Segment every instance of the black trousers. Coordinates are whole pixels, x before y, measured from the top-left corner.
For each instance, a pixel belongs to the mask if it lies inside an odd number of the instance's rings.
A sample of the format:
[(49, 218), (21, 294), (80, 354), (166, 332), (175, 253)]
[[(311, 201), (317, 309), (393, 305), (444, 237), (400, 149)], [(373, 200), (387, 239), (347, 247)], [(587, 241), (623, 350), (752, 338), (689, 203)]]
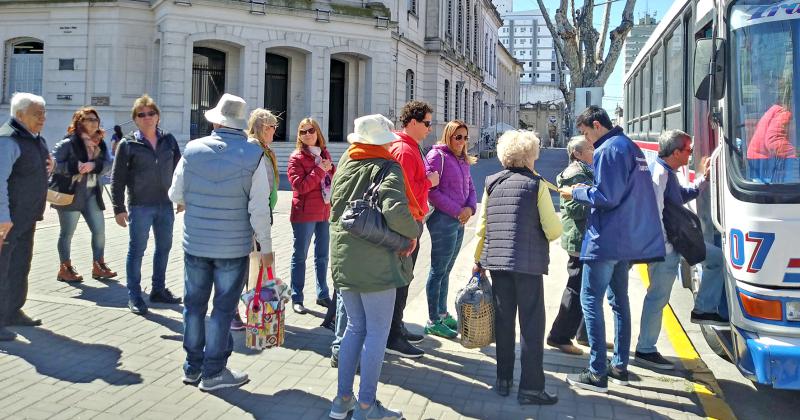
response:
[(491, 271), (492, 285), (496, 312), (495, 327), (497, 362), (497, 378), (504, 380), (512, 380), (515, 362), (516, 322), (517, 310), (519, 313), (521, 356), (521, 376), (518, 389), (537, 391), (544, 390), (543, 356), (545, 313), (543, 290), (543, 276), (504, 271)]
[[(387, 342), (391, 342), (395, 339), (403, 336), (402, 332), (403, 328), (403, 313), (406, 307), (410, 284), (396, 289), (395, 306), (394, 304), (393, 316), (388, 337)], [(424, 229), (421, 227), (416, 247), (411, 256), (412, 258), (412, 266), (415, 267), (420, 248), (420, 239)]]
[(547, 340), (556, 344), (570, 344), (572, 339), (578, 334), (578, 339), (583, 338), (586, 340), (586, 331), (583, 321), (583, 315), (580, 298), (580, 294), (582, 281), (583, 265), (578, 256), (570, 256), (567, 265), (568, 280), (562, 296), (560, 308), (549, 333)]
[(6, 236), (4, 245), (0, 254), (0, 326), (5, 326), (15, 317), (25, 304), (28, 286), (28, 277), (31, 267), (35, 224), (28, 227), (19, 227), (15, 225)]

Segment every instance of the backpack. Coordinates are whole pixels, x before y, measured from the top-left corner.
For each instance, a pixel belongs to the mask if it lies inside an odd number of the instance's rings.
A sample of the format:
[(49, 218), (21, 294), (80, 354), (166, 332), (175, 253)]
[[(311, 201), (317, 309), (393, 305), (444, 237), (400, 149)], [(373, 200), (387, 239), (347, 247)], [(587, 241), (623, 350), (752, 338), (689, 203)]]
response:
[(668, 241), (672, 244), (675, 250), (686, 260), (689, 265), (694, 265), (706, 260), (706, 248), (700, 220), (696, 214), (690, 210), (684, 207), (665, 200), (663, 214), (663, 221)]

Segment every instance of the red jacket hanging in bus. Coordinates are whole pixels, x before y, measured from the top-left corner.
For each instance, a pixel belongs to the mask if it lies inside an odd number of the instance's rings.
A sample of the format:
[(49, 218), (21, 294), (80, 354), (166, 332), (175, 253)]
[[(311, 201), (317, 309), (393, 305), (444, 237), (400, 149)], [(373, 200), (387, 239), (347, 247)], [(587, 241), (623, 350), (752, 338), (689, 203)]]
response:
[(776, 104), (769, 108), (759, 121), (756, 126), (754, 134), (748, 143), (747, 158), (753, 159), (796, 158), (796, 150), (790, 139), (788, 131), (792, 116), (791, 112), (783, 106)]

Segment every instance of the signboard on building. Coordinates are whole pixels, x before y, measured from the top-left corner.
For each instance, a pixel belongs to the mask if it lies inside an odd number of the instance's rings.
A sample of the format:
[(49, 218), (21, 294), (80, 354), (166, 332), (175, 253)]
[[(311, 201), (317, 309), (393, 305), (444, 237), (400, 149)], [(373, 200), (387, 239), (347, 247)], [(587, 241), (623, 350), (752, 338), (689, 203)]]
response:
[(110, 97), (108, 96), (95, 96), (91, 97), (91, 105), (94, 106), (109, 106), (110, 104)]

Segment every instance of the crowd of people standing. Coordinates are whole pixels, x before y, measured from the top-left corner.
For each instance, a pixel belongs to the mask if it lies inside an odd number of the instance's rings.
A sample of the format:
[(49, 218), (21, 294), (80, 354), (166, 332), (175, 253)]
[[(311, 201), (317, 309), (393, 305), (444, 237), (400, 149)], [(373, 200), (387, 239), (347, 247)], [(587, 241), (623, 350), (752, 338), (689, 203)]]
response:
[[(575, 119), (582, 136), (568, 143), (569, 164), (557, 178), (562, 218), (555, 213), (547, 182), (534, 170), (541, 146), (534, 132), (508, 131), (499, 138), (496, 151), (503, 170), (486, 178), (480, 213), (470, 167), (477, 160), (468, 154), (469, 130), (464, 121), (447, 121), (436, 145), (425, 154), (421, 148), (433, 125), (433, 109), (424, 102), (410, 101), (400, 113), (401, 129), (380, 114), (358, 117), (347, 139), (351, 146), (335, 165), (318, 122), (307, 117), (298, 124), (296, 149), (289, 158), (287, 176), (293, 192), (290, 217), (292, 229), (291, 284), (292, 311), (306, 314), (303, 292), (308, 252), (314, 237), (316, 303), (329, 309), (328, 326), (334, 329), (331, 364), (338, 369), (338, 388), (329, 414), (334, 418), (402, 418), (401, 411), (383, 406), (375, 397), (385, 352), (415, 359), (425, 354), (417, 345), (426, 338), (405, 328), (403, 316), (425, 225), (431, 235), (431, 265), (426, 284), (428, 319), (423, 333), (451, 339), (458, 335), (458, 322), (448, 310), (449, 279), (464, 239), (465, 225), (478, 213), (473, 272), (491, 278), (496, 317), (497, 377), (494, 391), (505, 397), (513, 389), (517, 314), (520, 323), (521, 367), (517, 398), (520, 404), (555, 404), (559, 397), (545, 390), (544, 342), (564, 353), (582, 355), (571, 339), (585, 340), (590, 348), (587, 370), (566, 377), (573, 386), (605, 393), (608, 380), (627, 385), (631, 334), (628, 275), (632, 263), (648, 263), (650, 278), (635, 357), (644, 367), (671, 369), (673, 365), (656, 351), (661, 309), (667, 304), (680, 258), (667, 238), (661, 216), (665, 203), (683, 204), (695, 198), (705, 186), (705, 161), (695, 184), (683, 187), (674, 172), (689, 161), (692, 137), (680, 131), (665, 132), (659, 141), (659, 157), (648, 165), (641, 151), (599, 107), (590, 107)], [(111, 153), (105, 144), (98, 110), (86, 106), (75, 112), (64, 137), (50, 153), (40, 134), (45, 121), (45, 101), (39, 96), (22, 93), (11, 97), (11, 117), (0, 130), (0, 341), (16, 338), (6, 325), (40, 326), (42, 322), (23, 313), (36, 221), (41, 219), (50, 192), (71, 195), (71, 202), (54, 204), (60, 221), (58, 282), (83, 282), (70, 256), (71, 240), (81, 215), (91, 230), (92, 278), (106, 282), (118, 276), (105, 262), (103, 176), (111, 172), (111, 200), (116, 223), (130, 232), (125, 272), (131, 313), (143, 316), (148, 311), (141, 285), (141, 263), (152, 229), (155, 245), (150, 303), (183, 304), (185, 361), (182, 381), (206, 391), (242, 385), (249, 377), (226, 366), (233, 349), (232, 331), (245, 327), (236, 306), (253, 269), (272, 267), (275, 257), (271, 230), (279, 180), (278, 165), (271, 143), (280, 119), (262, 107), (249, 112), (244, 99), (227, 93), (204, 116), (214, 128), (210, 135), (188, 142), (182, 152), (175, 137), (160, 127), (161, 111), (147, 94), (135, 100), (130, 114), (137, 128), (127, 135), (115, 126)], [(722, 254), (716, 246), (708, 242), (700, 290), (691, 321), (722, 324), (726, 321), (722, 300)], [(348, 229), (342, 221), (353, 201), (363, 197), (368, 188), (376, 189), (376, 204), (394, 241), (374, 243)], [(550, 274), (550, 242), (559, 239), (568, 256), (568, 277), (559, 312), (545, 341), (544, 276)], [(176, 297), (165, 285), (175, 214), (183, 212), (184, 294)], [(606, 343), (602, 298), (607, 295), (615, 318), (614, 344)], [(353, 393), (354, 377), (360, 369), (359, 392)], [(327, 277), (329, 261), (333, 288), (331, 295)], [(606, 348), (613, 348), (613, 358), (606, 360)], [(210, 298), (214, 307), (206, 323)]]

